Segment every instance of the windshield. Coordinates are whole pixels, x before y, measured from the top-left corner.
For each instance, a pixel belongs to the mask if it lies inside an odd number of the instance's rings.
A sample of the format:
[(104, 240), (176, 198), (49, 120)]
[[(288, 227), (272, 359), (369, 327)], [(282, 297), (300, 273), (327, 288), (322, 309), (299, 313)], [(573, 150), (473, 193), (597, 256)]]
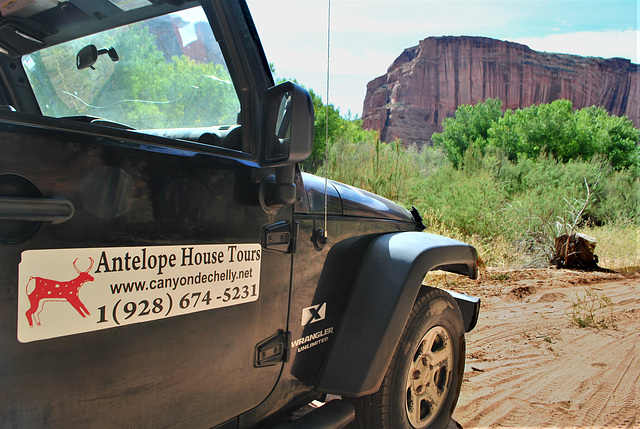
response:
[[(114, 29), (48, 48), (23, 57), (22, 62), (39, 104), (43, 115), (55, 117), (94, 116), (138, 129), (186, 128), (236, 124), (240, 105), (221, 52), (202, 9), (196, 8)], [(99, 56), (92, 66), (79, 70), (76, 64), (76, 54), (87, 45), (95, 45)]]

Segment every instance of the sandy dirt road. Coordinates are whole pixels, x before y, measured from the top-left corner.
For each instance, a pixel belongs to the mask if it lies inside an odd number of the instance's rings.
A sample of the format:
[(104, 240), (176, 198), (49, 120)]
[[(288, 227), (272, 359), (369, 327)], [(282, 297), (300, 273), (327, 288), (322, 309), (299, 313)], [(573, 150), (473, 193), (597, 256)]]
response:
[[(627, 275), (542, 269), (538, 270), (510, 271), (489, 270), (478, 282), (444, 279), (450, 289), (478, 296), (483, 300), (478, 326), (467, 337), (467, 360), (462, 391), (453, 418), (465, 429), (480, 427), (573, 427), (640, 428), (640, 274)], [(579, 298), (588, 301), (587, 290), (595, 297), (609, 297), (612, 304), (604, 314), (610, 323), (612, 315), (616, 326), (607, 329), (579, 328), (572, 323), (571, 310)]]

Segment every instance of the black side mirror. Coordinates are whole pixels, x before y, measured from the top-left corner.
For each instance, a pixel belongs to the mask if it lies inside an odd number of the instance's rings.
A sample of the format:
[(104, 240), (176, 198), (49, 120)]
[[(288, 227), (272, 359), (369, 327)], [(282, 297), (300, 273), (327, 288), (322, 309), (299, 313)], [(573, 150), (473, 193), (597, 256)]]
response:
[(76, 60), (77, 69), (81, 70), (87, 68), (95, 69), (93, 66), (98, 59), (99, 55), (108, 54), (109, 58), (114, 62), (119, 61), (119, 57), (115, 49), (112, 47), (109, 49), (102, 49), (98, 50), (95, 45), (88, 45), (83, 48), (77, 53)]
[(313, 146), (313, 136), (314, 120), (313, 103), (307, 90), (292, 82), (285, 82), (269, 89), (265, 95), (263, 102), (261, 137), (261, 144), (259, 150), (259, 163), (263, 166), (278, 166), (293, 165), (306, 159), (311, 153)]

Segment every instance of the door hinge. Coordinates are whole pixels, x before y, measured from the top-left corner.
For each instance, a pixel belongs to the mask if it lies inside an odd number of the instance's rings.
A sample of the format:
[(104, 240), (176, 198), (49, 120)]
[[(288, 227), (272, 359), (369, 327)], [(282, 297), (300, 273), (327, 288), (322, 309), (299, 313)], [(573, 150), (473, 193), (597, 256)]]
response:
[(263, 341), (256, 346), (255, 365), (257, 367), (271, 366), (281, 362), (289, 362), (289, 349), (288, 345), (291, 337), (291, 332), (286, 332), (279, 330), (277, 334)]
[(284, 221), (273, 224), (263, 227), (262, 241), (262, 245), (264, 249), (282, 252), (292, 254), (296, 252), (296, 246), (298, 230), (298, 222), (291, 223)]

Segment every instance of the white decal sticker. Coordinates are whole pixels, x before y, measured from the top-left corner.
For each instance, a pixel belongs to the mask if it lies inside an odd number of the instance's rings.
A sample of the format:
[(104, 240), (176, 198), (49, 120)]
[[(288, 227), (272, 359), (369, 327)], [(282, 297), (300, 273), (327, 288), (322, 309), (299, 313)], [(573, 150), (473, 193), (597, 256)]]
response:
[(329, 340), (329, 336), (333, 334), (334, 328), (330, 327), (325, 329), (306, 336), (291, 342), (291, 349), (296, 349), (298, 353), (309, 349), (321, 344)]
[(301, 326), (305, 326), (308, 324), (317, 322), (325, 319), (326, 313), (326, 302), (321, 304), (305, 308), (303, 308), (302, 313), (301, 322)]
[(35, 66), (35, 62), (31, 56), (30, 55), (26, 55), (28, 56), (23, 57), (23, 64), (31, 71), (33, 70)]
[(202, 245), (69, 249), (30, 250), (23, 252), (19, 267), (18, 302), (18, 340), (23, 343), (143, 322), (255, 301), (259, 296), (261, 244), (225, 244), (221, 245)]

